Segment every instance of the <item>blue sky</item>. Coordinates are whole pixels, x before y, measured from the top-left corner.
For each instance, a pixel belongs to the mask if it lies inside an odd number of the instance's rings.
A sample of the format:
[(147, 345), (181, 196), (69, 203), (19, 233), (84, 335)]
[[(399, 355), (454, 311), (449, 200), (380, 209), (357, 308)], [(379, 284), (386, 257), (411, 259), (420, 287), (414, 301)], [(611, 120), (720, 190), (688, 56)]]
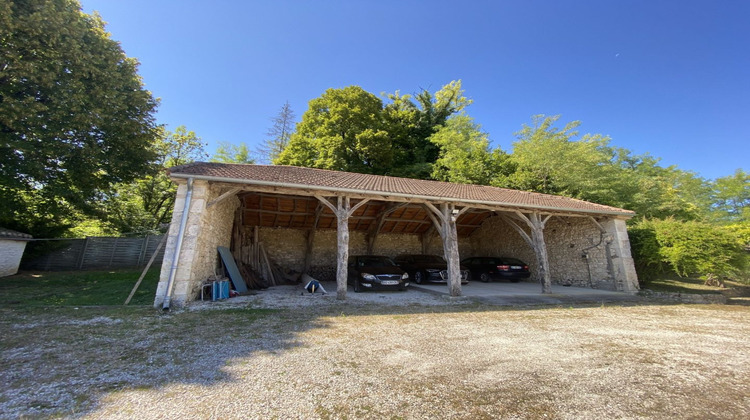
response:
[(203, 138), (212, 154), (218, 142), (244, 143), (253, 148), (262, 141), (280, 107), (288, 100), (299, 121), (309, 102), (327, 89), (356, 85), (378, 95), (385, 92), (415, 93), (424, 88), (434, 92), (452, 80), (462, 79), (465, 95), (475, 101), (466, 111), (489, 134), (494, 146), (511, 151), (515, 133), (536, 114), (561, 115), (561, 122), (581, 120), (580, 132), (608, 134), (616, 146), (662, 158), (662, 165), (675, 165), (710, 179), (729, 175), (739, 168), (750, 170), (750, 2), (742, 0), (670, 1), (657, 0), (483, 1), (251, 1), (81, 0), (85, 12), (99, 11), (114, 39), (120, 42), (127, 55), (138, 59), (145, 86), (162, 100), (156, 120), (172, 129), (182, 124)]

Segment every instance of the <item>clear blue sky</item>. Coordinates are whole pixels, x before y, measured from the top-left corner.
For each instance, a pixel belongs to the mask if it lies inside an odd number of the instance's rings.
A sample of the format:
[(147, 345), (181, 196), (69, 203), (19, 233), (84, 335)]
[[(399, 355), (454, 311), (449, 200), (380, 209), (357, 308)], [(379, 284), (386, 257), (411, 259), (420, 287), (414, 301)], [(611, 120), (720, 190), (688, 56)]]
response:
[(385, 92), (415, 93), (424, 88), (433, 92), (452, 80), (462, 79), (465, 95), (475, 101), (466, 111), (489, 133), (494, 145), (510, 152), (516, 131), (535, 114), (562, 115), (561, 121), (582, 120), (581, 132), (608, 134), (614, 145), (662, 158), (662, 164), (696, 172), (707, 178), (725, 177), (738, 168), (750, 168), (750, 0), (665, 1), (648, 0), (448, 1), (373, 0), (369, 1), (249, 1), (81, 0), (85, 12), (99, 11), (114, 39), (120, 42), (127, 55), (138, 59), (145, 86), (161, 99), (157, 120), (172, 129), (182, 124), (203, 138), (212, 154), (218, 142), (244, 143), (253, 148), (262, 141), (280, 107), (288, 100), (299, 121), (309, 102), (327, 89), (356, 85), (378, 95)]

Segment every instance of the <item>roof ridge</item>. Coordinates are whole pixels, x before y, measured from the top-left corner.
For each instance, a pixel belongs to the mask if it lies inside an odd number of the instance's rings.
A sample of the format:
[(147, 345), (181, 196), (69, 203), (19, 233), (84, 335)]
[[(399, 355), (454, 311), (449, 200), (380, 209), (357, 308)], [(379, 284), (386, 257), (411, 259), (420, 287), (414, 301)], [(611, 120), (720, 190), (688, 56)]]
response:
[(211, 162), (193, 162), (168, 169), (170, 175), (180, 174), (179, 178), (195, 176), (210, 179), (219, 179), (230, 182), (257, 182), (328, 188), (409, 196), (431, 197), (459, 201), (516, 206), (543, 209), (554, 209), (585, 212), (607, 212), (631, 216), (635, 213), (628, 210), (571, 197), (485, 185), (452, 183), (444, 181), (397, 177), (390, 175), (379, 175), (286, 165), (250, 164)]

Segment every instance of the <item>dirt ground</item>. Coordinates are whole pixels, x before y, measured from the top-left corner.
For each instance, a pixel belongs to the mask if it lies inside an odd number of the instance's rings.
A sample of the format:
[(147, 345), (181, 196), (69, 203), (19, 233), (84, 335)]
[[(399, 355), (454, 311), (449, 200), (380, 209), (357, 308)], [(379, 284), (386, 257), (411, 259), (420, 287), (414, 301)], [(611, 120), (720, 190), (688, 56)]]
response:
[(472, 418), (750, 418), (750, 307), (722, 305), (669, 305), (645, 302), (619, 305), (498, 307), (461, 299), (447, 299), (412, 291), (399, 295), (374, 293), (342, 303), (329, 296), (267, 295), (244, 298), (224, 304), (199, 304), (178, 313), (162, 314), (148, 308), (0, 308), (0, 418), (41, 417), (92, 418)]

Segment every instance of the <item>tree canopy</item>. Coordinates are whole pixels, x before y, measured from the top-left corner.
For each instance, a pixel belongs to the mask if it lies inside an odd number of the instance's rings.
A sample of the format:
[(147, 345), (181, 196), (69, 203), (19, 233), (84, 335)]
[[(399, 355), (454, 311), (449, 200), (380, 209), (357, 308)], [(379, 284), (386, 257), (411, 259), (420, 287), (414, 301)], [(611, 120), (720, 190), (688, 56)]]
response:
[(176, 194), (176, 186), (168, 177), (166, 173), (167, 168), (205, 159), (206, 155), (202, 139), (184, 126), (178, 126), (173, 133), (162, 128), (153, 148), (159, 153), (154, 163), (154, 170), (142, 177), (131, 182), (114, 184), (99, 200), (100, 206), (98, 210), (100, 220), (104, 221), (121, 234), (136, 234), (164, 230), (165, 225), (170, 222)]
[(460, 80), (446, 85), (433, 95), (424, 90), (416, 96), (417, 104), (410, 95), (402, 95), (398, 92), (387, 95), (388, 103), (358, 86), (351, 86), (340, 89), (329, 89), (320, 97), (311, 101), (288, 145), (273, 163), (366, 173), (421, 178), (428, 178), (432, 170), (432, 165), (439, 155), (439, 148), (428, 139), (446, 122), (449, 116), (464, 109), (471, 101), (463, 96)]
[(75, 211), (91, 212), (90, 204), (99, 192), (118, 182), (127, 182), (151, 170), (156, 154), (152, 144), (158, 134), (153, 115), (157, 102), (143, 86), (137, 71), (137, 61), (126, 56), (116, 41), (110, 39), (99, 16), (83, 14), (79, 2), (72, 0), (17, 0), (0, 2), (0, 225), (43, 236), (54, 235), (65, 229)]
[(226, 142), (220, 142), (215, 153), (209, 161), (215, 162), (230, 163), (251, 164), (255, 163), (255, 159), (251, 157), (249, 149), (245, 143), (241, 143), (237, 145)]

